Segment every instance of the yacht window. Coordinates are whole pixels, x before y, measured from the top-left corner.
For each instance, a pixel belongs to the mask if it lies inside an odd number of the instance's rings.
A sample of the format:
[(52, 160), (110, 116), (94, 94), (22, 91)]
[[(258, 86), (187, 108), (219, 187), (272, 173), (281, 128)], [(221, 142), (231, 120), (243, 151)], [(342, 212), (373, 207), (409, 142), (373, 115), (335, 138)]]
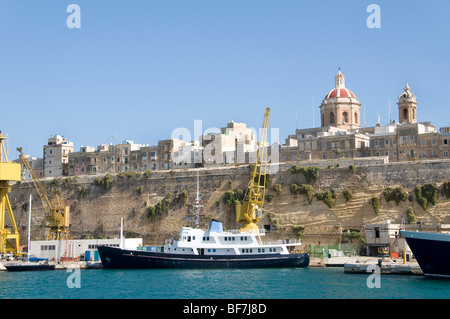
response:
[(227, 237), (223, 237), (225, 238), (225, 241), (227, 241)]
[(187, 239), (188, 242), (192, 241), (191, 240), (191, 236), (188, 236)]

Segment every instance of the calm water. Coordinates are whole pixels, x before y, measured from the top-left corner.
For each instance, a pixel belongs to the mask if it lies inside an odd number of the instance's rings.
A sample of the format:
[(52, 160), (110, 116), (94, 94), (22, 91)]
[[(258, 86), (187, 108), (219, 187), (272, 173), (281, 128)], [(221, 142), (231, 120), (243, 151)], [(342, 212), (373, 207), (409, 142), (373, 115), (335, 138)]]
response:
[(381, 275), (380, 280), (380, 288), (367, 288), (368, 274), (345, 274), (342, 268), (303, 268), (301, 269), (189, 270), (110, 270), (98, 269), (78, 270), (78, 272), (68, 272), (62, 270), (35, 272), (12, 273), (5, 271), (0, 272), (0, 298), (5, 299), (25, 298), (30, 299), (57, 299), (61, 298), (70, 299), (227, 299), (357, 299), (363, 298), (416, 299), (450, 299), (450, 280), (442, 280), (426, 278), (422, 276), (396, 275)]

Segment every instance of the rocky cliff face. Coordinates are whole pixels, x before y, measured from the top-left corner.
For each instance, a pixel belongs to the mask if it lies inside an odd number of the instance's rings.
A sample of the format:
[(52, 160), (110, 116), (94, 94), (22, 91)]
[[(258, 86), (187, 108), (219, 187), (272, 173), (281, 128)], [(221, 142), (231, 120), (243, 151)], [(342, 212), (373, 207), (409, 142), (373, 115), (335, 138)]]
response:
[[(306, 194), (300, 192), (293, 194), (290, 186), (295, 183), (299, 188), (307, 182), (304, 174), (291, 172), (292, 163), (280, 165), (278, 173), (270, 175), (266, 193), (265, 211), (259, 225), (274, 230), (267, 235), (275, 238), (301, 235), (304, 243), (336, 243), (344, 230), (363, 231), (366, 223), (383, 223), (387, 220), (397, 224), (407, 220), (407, 209), (412, 207), (415, 218), (425, 226), (435, 227), (441, 224), (450, 224), (450, 200), (443, 192), (443, 184), (450, 179), (450, 161), (432, 161), (363, 166), (357, 167), (353, 170), (348, 167), (320, 168), (318, 180), (310, 180), (314, 194), (330, 192), (330, 200), (319, 199), (314, 195), (309, 202)], [(181, 226), (186, 225), (187, 206), (196, 198), (197, 176), (198, 171), (201, 198), (204, 205), (203, 212), (205, 222), (213, 218), (220, 220), (228, 230), (239, 228), (235, 220), (232, 206), (224, 203), (223, 198), (227, 191), (232, 190), (236, 194), (246, 189), (251, 174), (248, 166), (224, 168), (154, 172), (148, 176), (144, 174), (128, 174), (101, 176), (88, 176), (44, 180), (50, 195), (52, 185), (57, 184), (71, 208), (71, 238), (102, 237), (115, 237), (119, 235), (120, 219), (124, 218), (125, 235), (143, 237), (146, 244), (163, 244), (165, 238), (176, 236)], [(23, 182), (13, 186), (9, 196), (21, 236), (21, 242), (25, 243), (28, 221), (28, 199), (31, 191), (34, 200), (32, 206), (32, 239), (41, 240), (46, 237), (45, 212), (32, 182)], [(426, 210), (416, 201), (415, 186), (430, 183), (439, 191), (435, 205), (429, 204)], [(383, 193), (388, 187), (392, 189), (401, 188), (406, 195), (396, 203), (393, 199), (389, 203)], [(380, 198), (378, 213), (374, 209), (373, 198)], [(347, 199), (343, 196), (346, 189)]]

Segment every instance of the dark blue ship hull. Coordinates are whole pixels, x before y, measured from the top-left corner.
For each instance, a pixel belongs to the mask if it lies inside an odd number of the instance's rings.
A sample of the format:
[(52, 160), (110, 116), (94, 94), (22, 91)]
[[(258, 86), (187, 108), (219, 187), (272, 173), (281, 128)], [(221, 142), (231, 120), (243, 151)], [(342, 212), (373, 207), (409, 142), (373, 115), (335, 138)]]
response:
[(309, 254), (304, 253), (283, 255), (279, 254), (251, 255), (223, 255), (219, 256), (203, 255), (171, 254), (159, 252), (155, 252), (135, 250), (126, 250), (115, 247), (103, 246), (99, 246), (98, 249), (103, 268), (128, 269), (184, 268), (204, 269), (227, 268), (265, 268), (288, 267), (307, 267), (309, 264)]
[(419, 232), (407, 231), (401, 231), (401, 233), (405, 238), (410, 248), (423, 272), (425, 276), (450, 277), (450, 234)]
[(55, 265), (53, 264), (31, 264), (23, 263), (21, 264), (13, 264), (5, 265), (5, 267), (8, 271), (12, 272), (29, 271), (36, 271), (51, 270), (55, 270)]

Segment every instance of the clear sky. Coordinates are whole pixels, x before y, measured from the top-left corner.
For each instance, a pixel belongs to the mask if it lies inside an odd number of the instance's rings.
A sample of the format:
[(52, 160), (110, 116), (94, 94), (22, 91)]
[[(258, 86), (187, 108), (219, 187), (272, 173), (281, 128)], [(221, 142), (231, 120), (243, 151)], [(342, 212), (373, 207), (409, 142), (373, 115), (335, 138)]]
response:
[[(271, 107), (270, 126), (279, 129), (281, 142), (297, 128), (320, 127), (320, 104), (324, 97), (334, 86), (334, 77), (340, 66), (346, 78), (346, 87), (354, 92), (362, 105), (360, 118), (370, 126), (375, 125), (378, 113), (383, 125), (391, 118), (398, 119), (397, 101), (407, 81), (418, 99), (418, 121), (431, 121), (437, 128), (450, 125), (447, 94), (450, 90), (450, 1), (364, 1), (210, 0), (138, 0), (125, 1), (73, 0), (54, 0), (36, 1), (0, 0), (0, 130), (9, 136), (10, 159), (17, 158), (16, 146), (21, 146), (28, 155), (42, 157), (42, 149), (51, 135), (61, 134), (74, 143), (75, 148), (132, 140), (136, 143), (154, 145), (160, 140), (169, 138), (176, 127), (185, 127), (193, 133), (195, 120), (202, 120), (203, 131), (211, 127), (224, 127), (229, 120), (246, 123), (250, 127), (261, 127), (265, 107)], [(81, 28), (68, 29), (66, 21), (70, 14), (65, 10), (72, 2), (80, 6)], [(381, 28), (369, 28), (365, 20), (373, 13), (365, 11), (370, 3), (380, 7)]]

